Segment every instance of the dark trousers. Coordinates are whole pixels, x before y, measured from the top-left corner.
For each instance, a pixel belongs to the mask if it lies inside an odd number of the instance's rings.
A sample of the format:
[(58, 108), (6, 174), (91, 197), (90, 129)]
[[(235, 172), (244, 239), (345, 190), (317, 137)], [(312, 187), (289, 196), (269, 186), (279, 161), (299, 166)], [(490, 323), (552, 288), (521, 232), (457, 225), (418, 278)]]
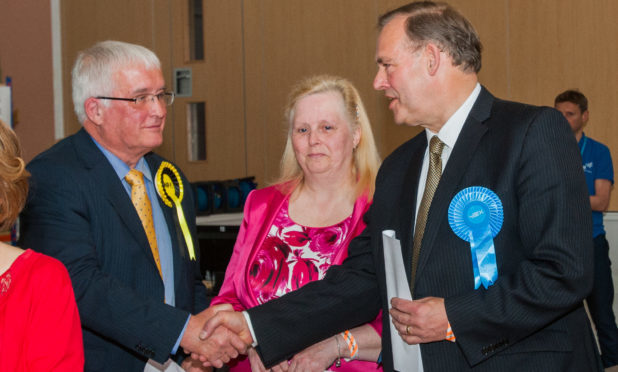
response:
[(605, 368), (616, 365), (618, 365), (618, 332), (613, 311), (614, 289), (612, 278), (611, 263), (609, 256), (609, 246), (604, 233), (594, 238), (594, 284), (591, 294), (586, 298), (590, 313), (596, 328), (601, 350), (601, 357)]

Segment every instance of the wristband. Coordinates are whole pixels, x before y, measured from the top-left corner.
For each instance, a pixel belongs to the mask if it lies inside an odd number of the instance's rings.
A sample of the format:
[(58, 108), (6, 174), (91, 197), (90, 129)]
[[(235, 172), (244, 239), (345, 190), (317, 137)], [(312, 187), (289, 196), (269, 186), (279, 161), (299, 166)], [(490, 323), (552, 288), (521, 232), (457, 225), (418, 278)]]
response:
[(448, 326), (448, 327), (446, 331), (446, 335), (445, 340), (452, 342), (456, 342), (456, 338), (453, 332), (449, 321)]
[(346, 342), (350, 353), (350, 357), (348, 358), (343, 359), (347, 361), (353, 360), (358, 358), (358, 346), (353, 335), (352, 334), (349, 330), (345, 330), (347, 331), (341, 333), (342, 336)]

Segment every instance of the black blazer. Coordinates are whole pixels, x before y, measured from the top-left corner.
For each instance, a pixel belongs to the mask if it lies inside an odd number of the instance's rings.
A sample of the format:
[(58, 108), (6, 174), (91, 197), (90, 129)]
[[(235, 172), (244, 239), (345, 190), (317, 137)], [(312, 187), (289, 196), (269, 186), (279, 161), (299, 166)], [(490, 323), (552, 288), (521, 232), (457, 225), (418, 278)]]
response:
[[(483, 88), (468, 117), (452, 151), (431, 205), (420, 254), (414, 298), (432, 296), (445, 298), (445, 306), (457, 343), (443, 341), (420, 345), (425, 371), (464, 370), (487, 371), (576, 371), (602, 370), (592, 333), (582, 302), (591, 289), (593, 268), (590, 209), (579, 152), (574, 137), (562, 115), (555, 110), (499, 100)], [(265, 363), (272, 364), (325, 337), (371, 320), (380, 307), (386, 315), (390, 306), (386, 294), (381, 231), (392, 228), (400, 240), (408, 277), (412, 251), (414, 216), (418, 183), (422, 162), (427, 145), (426, 134), (422, 132), (393, 152), (384, 162), (378, 174), (373, 205), (366, 215), (367, 229), (349, 245), (350, 256), (342, 266), (332, 268), (324, 279), (262, 306), (248, 310)], [(483, 186), (495, 192), (503, 203), (504, 219), (502, 229), (494, 239), (499, 276), (496, 283), (487, 290), (482, 287), (475, 291), (469, 243), (455, 236), (449, 225), (447, 214), (450, 202), (459, 191), (470, 186)], [(384, 370), (393, 370), (389, 329), (390, 317), (384, 316), (383, 355)]]
[[(137, 213), (115, 171), (84, 129), (77, 133), (61, 141), (32, 160), (27, 168), (32, 174), (29, 200), (21, 218), (21, 245), (57, 258), (65, 264), (71, 276), (83, 329), (86, 365), (85, 371), (142, 371), (148, 357), (162, 363), (167, 359), (190, 313), (200, 311), (207, 306), (205, 287), (201, 283), (199, 261), (190, 261), (181, 231), (174, 221), (175, 212), (159, 199), (168, 226), (173, 248), (175, 295), (176, 307), (164, 304), (164, 287), (153, 258), (147, 238)], [(195, 218), (193, 195), (187, 179), (182, 176), (184, 185), (183, 209), (198, 253), (194, 222)], [(163, 159), (153, 152), (144, 156), (154, 176)]]

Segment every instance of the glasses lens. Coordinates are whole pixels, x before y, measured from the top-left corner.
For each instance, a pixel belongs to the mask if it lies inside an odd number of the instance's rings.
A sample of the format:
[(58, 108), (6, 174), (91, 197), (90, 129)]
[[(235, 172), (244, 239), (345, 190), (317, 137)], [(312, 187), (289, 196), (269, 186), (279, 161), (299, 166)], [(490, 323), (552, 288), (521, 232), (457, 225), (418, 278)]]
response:
[(165, 92), (163, 95), (162, 99), (165, 104), (169, 106), (170, 105), (173, 103), (174, 99), (174, 93), (172, 92)]

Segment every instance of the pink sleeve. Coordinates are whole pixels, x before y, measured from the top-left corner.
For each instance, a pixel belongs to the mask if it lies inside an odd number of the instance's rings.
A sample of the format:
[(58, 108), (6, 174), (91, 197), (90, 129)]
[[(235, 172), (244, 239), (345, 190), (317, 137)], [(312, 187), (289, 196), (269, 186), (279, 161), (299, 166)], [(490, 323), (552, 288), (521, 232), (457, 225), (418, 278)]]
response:
[(36, 284), (35, 293), (32, 298), (29, 331), (26, 354), (32, 357), (28, 367), (35, 371), (78, 371), (84, 369), (84, 356), (81, 325), (70, 279), (65, 267), (60, 262), (43, 255), (36, 263), (36, 269), (32, 271), (34, 277), (31, 283)]
[(375, 319), (368, 323), (371, 327), (373, 327), (377, 334), (381, 337), (382, 335), (383, 326), (382, 321), (382, 311), (381, 309), (378, 315)]
[(251, 208), (254, 192), (252, 191), (247, 198), (243, 214), (243, 219), (234, 247), (233, 252), (227, 267), (223, 284), (217, 296), (212, 299), (211, 305), (215, 305), (225, 303), (231, 304), (236, 311), (246, 310), (245, 306), (241, 303), (236, 286), (237, 280), (242, 280), (242, 277), (236, 277), (244, 275), (244, 270), (245, 250), (251, 249), (253, 242), (248, 242), (247, 237), (249, 221), (251, 213)]

